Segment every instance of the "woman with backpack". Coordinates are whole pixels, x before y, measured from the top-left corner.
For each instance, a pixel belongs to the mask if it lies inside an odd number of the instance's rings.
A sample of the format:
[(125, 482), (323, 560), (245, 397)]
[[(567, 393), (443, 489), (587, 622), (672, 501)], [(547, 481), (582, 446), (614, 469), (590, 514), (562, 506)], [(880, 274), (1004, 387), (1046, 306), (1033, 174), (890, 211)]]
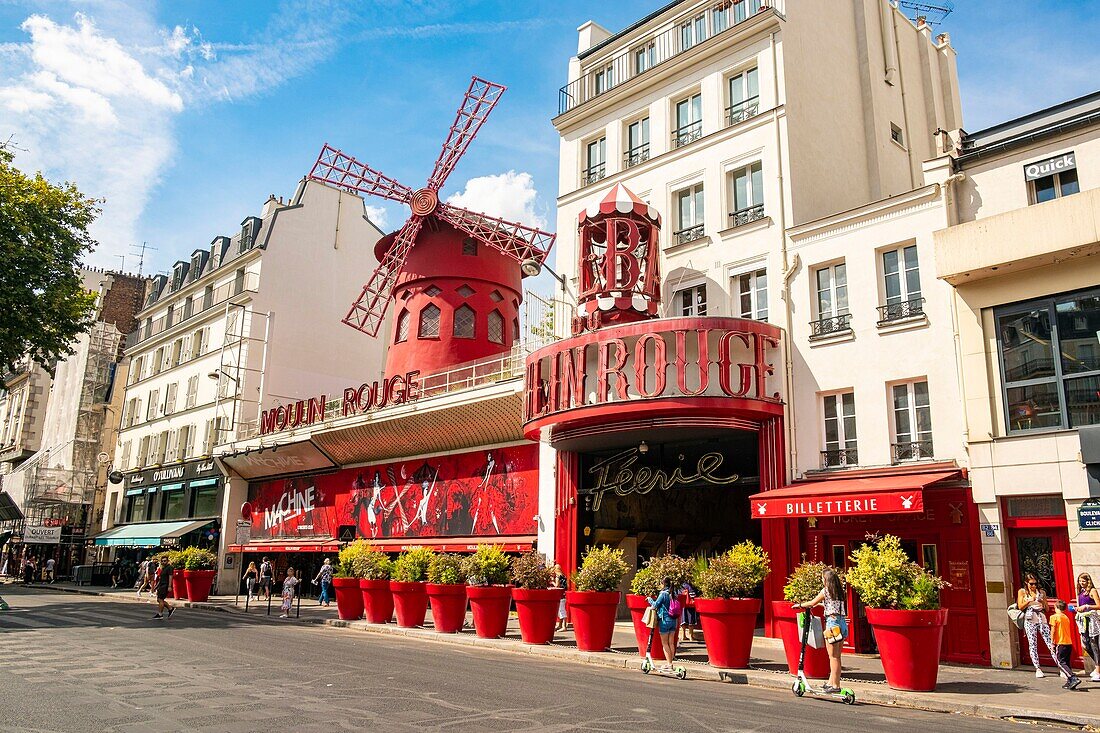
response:
[(678, 622), (681, 610), (679, 601), (671, 595), (672, 583), (670, 578), (666, 577), (662, 580), (662, 589), (655, 597), (647, 598), (647, 603), (656, 611), (658, 619), (657, 629), (666, 661), (661, 670), (671, 672), (676, 651)]

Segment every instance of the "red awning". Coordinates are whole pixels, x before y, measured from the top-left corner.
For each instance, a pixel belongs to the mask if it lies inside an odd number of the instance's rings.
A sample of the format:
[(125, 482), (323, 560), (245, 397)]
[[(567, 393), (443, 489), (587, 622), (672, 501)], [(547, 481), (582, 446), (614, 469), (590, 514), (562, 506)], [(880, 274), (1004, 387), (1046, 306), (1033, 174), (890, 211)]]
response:
[(836, 516), (862, 516), (882, 514), (917, 513), (924, 511), (923, 490), (934, 484), (960, 476), (960, 471), (950, 471), (801, 482), (775, 490), (758, 493), (750, 496), (751, 515), (757, 519)]
[(230, 545), (227, 550), (231, 553), (269, 553), (292, 552), (338, 552), (341, 546), (332, 538), (318, 538), (313, 540), (303, 541), (281, 541), (276, 539), (255, 541), (244, 545)]
[[(395, 552), (418, 547), (428, 547), (441, 552), (473, 552), (479, 544), (493, 544), (499, 546), (506, 552), (522, 552), (532, 549), (536, 536), (516, 536), (504, 538), (480, 537), (408, 538), (393, 538), (370, 540), (371, 545), (390, 552)], [(228, 549), (230, 553), (329, 552), (338, 552), (342, 546), (333, 538), (319, 538), (314, 540), (300, 541), (258, 540), (245, 545), (230, 545)]]

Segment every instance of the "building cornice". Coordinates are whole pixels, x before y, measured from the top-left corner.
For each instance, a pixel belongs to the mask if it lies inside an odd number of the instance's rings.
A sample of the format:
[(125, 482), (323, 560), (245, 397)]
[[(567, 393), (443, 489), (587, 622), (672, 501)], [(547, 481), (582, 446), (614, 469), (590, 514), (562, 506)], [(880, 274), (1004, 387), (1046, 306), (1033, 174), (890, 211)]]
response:
[(939, 183), (934, 183), (846, 211), (841, 212), (788, 228), (787, 236), (794, 242), (819, 238), (885, 219), (891, 216), (901, 214), (933, 202), (940, 197), (941, 187)]

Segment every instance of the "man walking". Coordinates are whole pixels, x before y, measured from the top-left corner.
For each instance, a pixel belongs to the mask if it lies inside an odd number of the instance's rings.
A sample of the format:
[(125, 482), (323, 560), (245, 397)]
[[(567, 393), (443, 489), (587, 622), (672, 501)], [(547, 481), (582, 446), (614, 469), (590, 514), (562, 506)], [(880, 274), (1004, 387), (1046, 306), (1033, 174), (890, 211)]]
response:
[(265, 600), (270, 600), (273, 584), (273, 566), (268, 557), (264, 556), (259, 570), (260, 582), (261, 587), (265, 595)]
[(55, 580), (55, 572), (56, 562), (54, 558), (50, 556), (45, 563), (45, 581), (51, 584), (53, 584)]
[(160, 562), (160, 572), (157, 579), (156, 594), (158, 605), (158, 612), (152, 617), (155, 619), (160, 619), (164, 618), (164, 612), (167, 608), (167, 618), (171, 618), (175, 608), (166, 601), (171, 583), (172, 568), (169, 565), (167, 558), (162, 556)]

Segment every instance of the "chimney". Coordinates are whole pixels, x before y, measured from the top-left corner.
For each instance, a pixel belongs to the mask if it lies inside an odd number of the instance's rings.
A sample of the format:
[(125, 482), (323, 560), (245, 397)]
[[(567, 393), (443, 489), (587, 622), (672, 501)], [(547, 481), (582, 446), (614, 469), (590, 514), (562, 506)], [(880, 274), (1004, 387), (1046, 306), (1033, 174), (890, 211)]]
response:
[(581, 54), (603, 41), (612, 36), (611, 32), (593, 21), (588, 21), (578, 28), (578, 54)]

